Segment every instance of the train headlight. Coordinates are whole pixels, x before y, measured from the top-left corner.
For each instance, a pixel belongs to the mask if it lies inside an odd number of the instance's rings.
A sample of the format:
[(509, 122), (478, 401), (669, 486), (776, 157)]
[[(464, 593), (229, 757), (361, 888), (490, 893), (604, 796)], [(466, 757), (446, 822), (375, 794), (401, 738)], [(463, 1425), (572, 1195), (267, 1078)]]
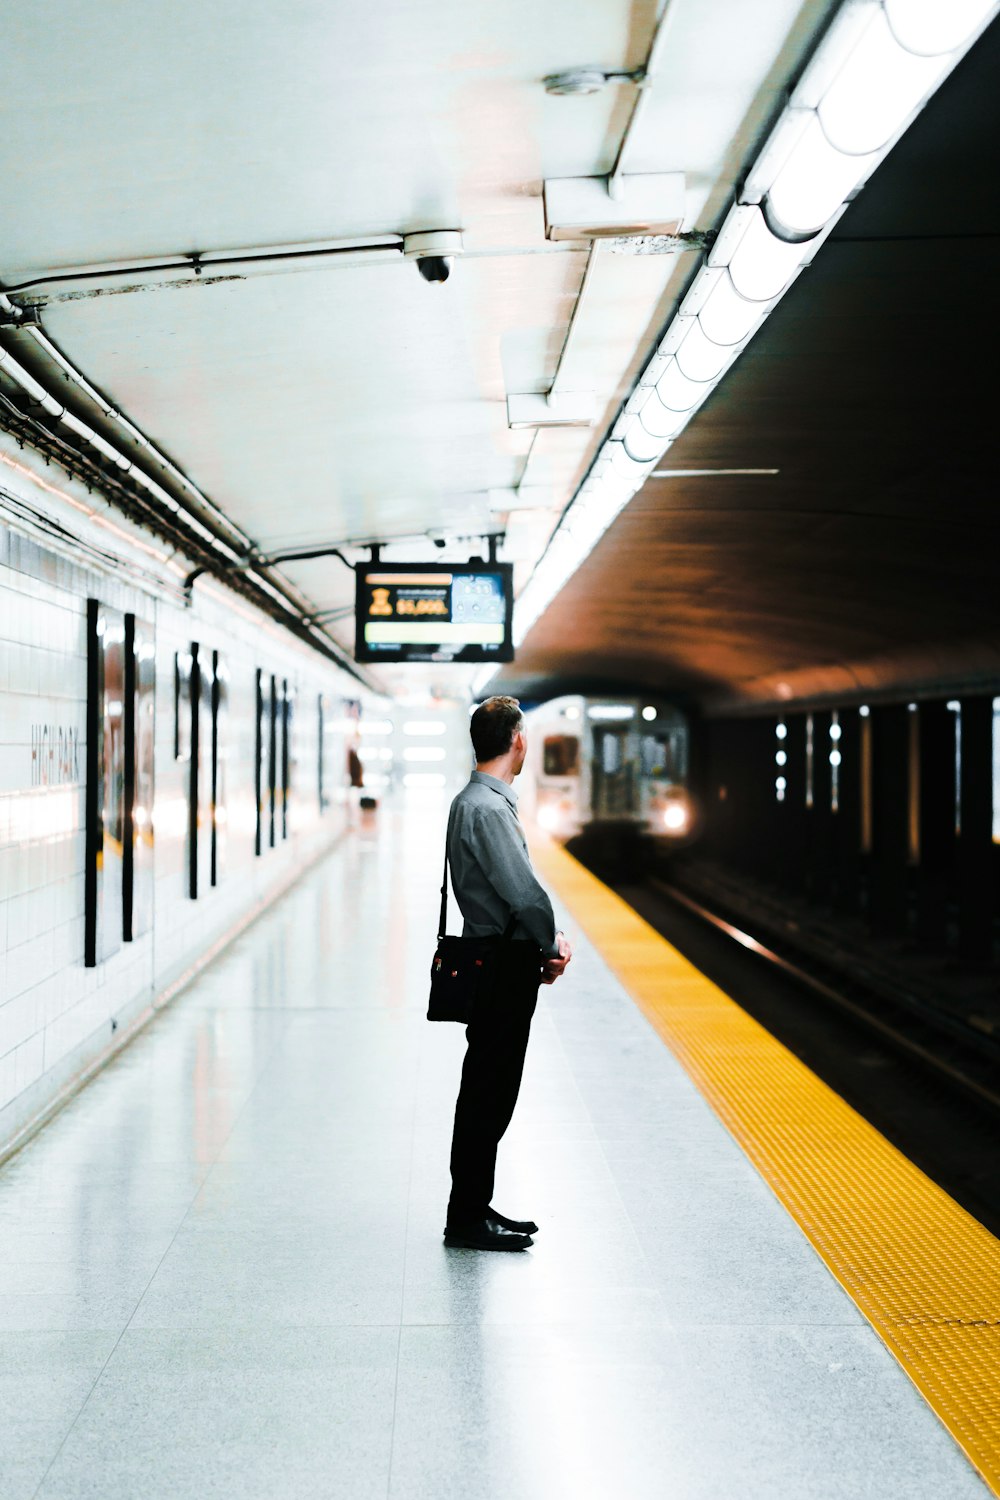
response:
[(553, 832), (558, 828), (560, 820), (558, 809), (553, 804), (545, 804), (538, 810), (537, 821), (542, 828), (549, 832)]
[(678, 801), (672, 801), (663, 809), (663, 822), (666, 829), (672, 833), (679, 833), (685, 831), (689, 822), (689, 815), (688, 810), (684, 804)]

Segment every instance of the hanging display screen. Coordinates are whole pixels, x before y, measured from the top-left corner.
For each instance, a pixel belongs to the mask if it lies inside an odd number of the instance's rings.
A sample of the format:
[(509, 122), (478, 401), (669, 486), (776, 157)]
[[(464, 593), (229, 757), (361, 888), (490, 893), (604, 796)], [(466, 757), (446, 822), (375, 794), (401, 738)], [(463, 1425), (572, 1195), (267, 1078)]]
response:
[(480, 563), (458, 564), (369, 564), (356, 567), (356, 659), (360, 662), (506, 662), (514, 659), (511, 626), (513, 597), (512, 564)]

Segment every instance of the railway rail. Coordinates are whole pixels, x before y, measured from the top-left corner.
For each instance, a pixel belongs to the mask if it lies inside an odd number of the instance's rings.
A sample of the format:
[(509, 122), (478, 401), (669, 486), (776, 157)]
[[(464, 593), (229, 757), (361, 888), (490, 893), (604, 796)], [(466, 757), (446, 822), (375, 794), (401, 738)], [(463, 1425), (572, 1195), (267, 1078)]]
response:
[(900, 985), (894, 988), (844, 953), (837, 960), (808, 948), (808, 936), (783, 934), (764, 916), (755, 919), (727, 908), (722, 900), (686, 885), (682, 872), (653, 871), (640, 881), (622, 879), (609, 882), (633, 908), (995, 1235), (1000, 1235), (1000, 1187), (996, 1143), (1000, 1126), (1000, 1043)]

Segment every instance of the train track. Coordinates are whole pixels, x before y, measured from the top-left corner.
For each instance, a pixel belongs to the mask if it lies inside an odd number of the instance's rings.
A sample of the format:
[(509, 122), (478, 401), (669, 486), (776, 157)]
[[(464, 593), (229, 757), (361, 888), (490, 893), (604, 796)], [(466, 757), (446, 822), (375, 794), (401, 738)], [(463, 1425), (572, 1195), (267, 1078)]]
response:
[(842, 954), (837, 962), (807, 949), (808, 937), (793, 942), (772, 923), (732, 911), (700, 889), (685, 888), (678, 879), (651, 873), (641, 884), (614, 882), (616, 889), (644, 918), (841, 1095), (993, 1233), (1000, 1237), (1000, 1046), (951, 1014), (936, 1010), (920, 997), (891, 986)]

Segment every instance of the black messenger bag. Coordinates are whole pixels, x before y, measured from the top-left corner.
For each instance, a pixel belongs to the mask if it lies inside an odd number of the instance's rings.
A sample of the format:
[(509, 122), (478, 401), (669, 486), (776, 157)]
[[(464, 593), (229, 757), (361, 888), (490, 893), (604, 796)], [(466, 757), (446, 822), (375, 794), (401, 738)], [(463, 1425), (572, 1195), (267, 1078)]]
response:
[(501, 944), (510, 943), (517, 920), (517, 914), (513, 912), (504, 934), (497, 936), (473, 937), (447, 936), (448, 845), (446, 836), (445, 856), (437, 944), (431, 968), (431, 983), (427, 1019), (431, 1021), (453, 1021), (467, 1026), (473, 1017), (477, 994), (483, 987)]

